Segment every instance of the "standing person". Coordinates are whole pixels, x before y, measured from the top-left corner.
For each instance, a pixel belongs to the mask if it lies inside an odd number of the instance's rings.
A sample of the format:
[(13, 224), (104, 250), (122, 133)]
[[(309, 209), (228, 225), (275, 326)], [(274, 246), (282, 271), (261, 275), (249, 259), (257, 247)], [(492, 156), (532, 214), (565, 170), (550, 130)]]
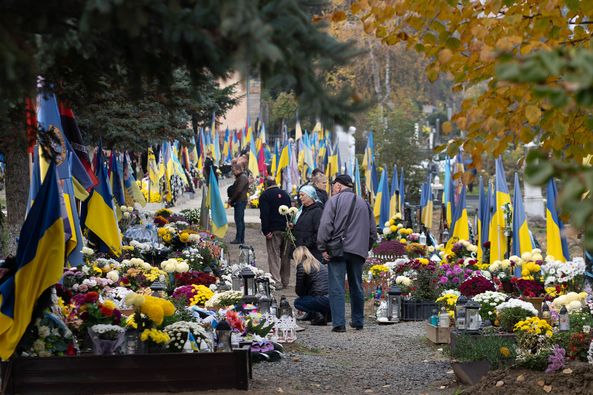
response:
[(325, 205), (328, 199), (327, 186), (328, 179), (326, 175), (317, 168), (312, 174), (311, 184), (313, 185), (322, 204)]
[(277, 284), (281, 284), (283, 289), (288, 287), (290, 275), (290, 259), (288, 241), (284, 234), (287, 225), (285, 216), (279, 213), (279, 207), (283, 205), (291, 207), (291, 199), (287, 192), (279, 188), (274, 177), (267, 177), (265, 180), (265, 191), (260, 195), (259, 204), (261, 224), (261, 229), (266, 238), (266, 244), (268, 257), (269, 271)]
[(325, 206), (321, 220), (317, 239), (318, 247), (329, 266), (329, 296), (334, 332), (345, 332), (345, 292), (344, 285), (346, 273), (348, 279), (350, 294), (352, 320), (349, 325), (358, 330), (362, 329), (364, 324), (364, 300), (362, 284), (362, 275), (363, 265), (370, 249), (376, 238), (376, 225), (374, 216), (367, 202), (353, 192), (353, 183), (350, 175), (338, 175), (332, 185), (332, 197)]
[(295, 291), (298, 297), (294, 302), (295, 308), (311, 315), (311, 325), (326, 325), (330, 312), (330, 308), (328, 294), (328, 271), (326, 265), (322, 265), (310, 252), (304, 245), (296, 248), (293, 254), (293, 258), (296, 264), (296, 280)]
[(233, 244), (243, 244), (245, 241), (245, 223), (244, 218), (247, 201), (247, 197), (249, 185), (249, 181), (243, 170), (243, 167), (236, 163), (232, 168), (233, 173), (235, 176), (235, 181), (229, 188), (231, 191), (229, 198), (229, 203), (234, 209), (234, 218), (236, 226), (236, 238), (229, 243)]
[(205, 160), (204, 161), (203, 174), (205, 181), (205, 185), (209, 185), (210, 170), (213, 167), (215, 177), (216, 177), (218, 182), (217, 171), (218, 169), (214, 162), (212, 158), (212, 150), (208, 149)]
[(317, 234), (323, 210), (323, 206), (314, 187), (310, 185), (301, 186), (299, 193), (299, 198), (301, 202), (301, 206), (295, 218), (294, 222), (293, 233), (295, 237), (295, 243), (296, 247), (303, 246), (307, 247), (313, 256), (320, 262), (323, 260), (321, 252), (317, 249)]

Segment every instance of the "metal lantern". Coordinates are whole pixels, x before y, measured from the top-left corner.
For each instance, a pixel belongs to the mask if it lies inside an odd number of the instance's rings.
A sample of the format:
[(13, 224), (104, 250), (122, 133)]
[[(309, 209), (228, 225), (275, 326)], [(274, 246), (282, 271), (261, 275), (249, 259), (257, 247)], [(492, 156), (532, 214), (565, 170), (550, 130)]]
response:
[(154, 281), (150, 286), (151, 291), (152, 289), (152, 296), (158, 297), (162, 297), (167, 289), (166, 282), (159, 279), (159, 280)]
[(256, 303), (256, 294), (257, 292), (255, 279), (255, 275), (252, 270), (248, 267), (244, 267), (240, 273), (241, 278), (243, 283), (243, 301), (246, 303)]
[(389, 322), (396, 323), (400, 321), (401, 317), (401, 290), (398, 286), (393, 286), (388, 290), (387, 307), (387, 314)]
[(457, 299), (455, 310), (455, 325), (458, 330), (466, 330), (466, 310), (465, 306), (468, 301), (466, 297), (462, 295)]
[(242, 280), (241, 277), (234, 275), (232, 275), (231, 278), (232, 290), (237, 291), (241, 291), (242, 284)]
[(445, 228), (442, 233), (441, 238), (441, 243), (443, 243), (443, 244), (447, 242), (449, 238), (449, 232), (447, 228)]
[(216, 328), (216, 344), (215, 351), (220, 352), (232, 352), (231, 337), (231, 328), (229, 324), (226, 320), (221, 320), (218, 324)]
[(465, 330), (474, 332), (480, 330), (480, 324), (481, 326), (480, 317), (480, 304), (474, 300), (470, 300), (465, 304), (466, 326)]
[(271, 295), (269, 278), (265, 277), (261, 277), (261, 278), (256, 279), (256, 281), (258, 293), (264, 294), (268, 297), (272, 296)]

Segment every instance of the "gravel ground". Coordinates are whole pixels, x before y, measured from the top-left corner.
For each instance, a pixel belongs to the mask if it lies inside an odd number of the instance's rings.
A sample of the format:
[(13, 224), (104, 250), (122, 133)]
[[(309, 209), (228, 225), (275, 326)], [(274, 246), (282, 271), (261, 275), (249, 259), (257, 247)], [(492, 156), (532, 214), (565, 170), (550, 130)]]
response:
[[(349, 328), (346, 333), (332, 333), (331, 326), (319, 327), (301, 323), (305, 330), (297, 333), (297, 341), (285, 346), (285, 358), (278, 362), (255, 364), (250, 392), (261, 394), (277, 393), (298, 394), (328, 393), (337, 394), (381, 393), (388, 394), (450, 394), (454, 392), (454, 378), (447, 358), (424, 337), (423, 322), (407, 322), (394, 325), (378, 325), (372, 320), (367, 320), (362, 332)], [(265, 240), (257, 223), (247, 223), (246, 242), (254, 247), (258, 267), (268, 270)], [(294, 267), (291, 276), (291, 287), (282, 291), (290, 300), (294, 299)], [(229, 244), (231, 260), (237, 260), (239, 248)], [(226, 241), (233, 240), (235, 233), (234, 225), (230, 223)], [(222, 391), (213, 391), (220, 395), (234, 392)], [(252, 210), (251, 217), (260, 213), (256, 210)]]

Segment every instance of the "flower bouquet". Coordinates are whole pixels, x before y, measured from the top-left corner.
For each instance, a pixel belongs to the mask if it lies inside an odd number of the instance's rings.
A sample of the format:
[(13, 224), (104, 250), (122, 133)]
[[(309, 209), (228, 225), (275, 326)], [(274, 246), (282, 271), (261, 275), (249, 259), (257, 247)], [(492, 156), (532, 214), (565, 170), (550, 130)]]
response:
[(472, 299), (480, 304), (480, 315), (484, 321), (489, 320), (493, 323), (496, 319), (496, 308), (507, 299), (507, 295), (503, 293), (499, 292), (491, 291), (487, 291), (476, 295)]
[(516, 324), (520, 321), (524, 320), (529, 317), (537, 316), (538, 312), (532, 304), (518, 299), (511, 299), (500, 304), (496, 307), (497, 315), (501, 328), (508, 332), (512, 332)]
[[(285, 216), (286, 220), (286, 227), (285, 236), (292, 246), (295, 247), (295, 243), (296, 239), (292, 232), (292, 227), (293, 221), (297, 214), (299, 210), (295, 207), (289, 207), (285, 205), (281, 205), (278, 210), (281, 215)], [(288, 249), (288, 243), (286, 247)]]
[(401, 257), (405, 255), (406, 251), (404, 244), (403, 244), (396, 240), (391, 240), (382, 240), (377, 246), (373, 248), (373, 253), (376, 255), (383, 255), (395, 257)]
[(461, 294), (467, 297), (473, 297), (479, 294), (483, 293), (487, 291), (495, 291), (494, 283), (482, 275), (476, 272), (467, 279), (460, 285), (459, 290)]
[(96, 355), (113, 355), (118, 351), (122, 351), (121, 349), (124, 344), (125, 336), (125, 329), (118, 325), (104, 324), (98, 324), (88, 328), (88, 333), (91, 339), (93, 351)]
[(188, 321), (179, 321), (165, 327), (164, 330), (169, 336), (171, 340), (168, 344), (168, 350), (175, 352), (179, 352), (183, 351), (184, 346), (188, 338), (192, 344), (192, 351), (198, 351), (203, 347), (201, 346), (210, 347), (208, 340), (209, 337), (207, 331), (199, 323)]
[(155, 328), (149, 328), (151, 329), (146, 329), (141, 333), (140, 338), (141, 341), (146, 344), (148, 353), (156, 353), (163, 352), (168, 344), (171, 340), (169, 334), (164, 331), (159, 330)]

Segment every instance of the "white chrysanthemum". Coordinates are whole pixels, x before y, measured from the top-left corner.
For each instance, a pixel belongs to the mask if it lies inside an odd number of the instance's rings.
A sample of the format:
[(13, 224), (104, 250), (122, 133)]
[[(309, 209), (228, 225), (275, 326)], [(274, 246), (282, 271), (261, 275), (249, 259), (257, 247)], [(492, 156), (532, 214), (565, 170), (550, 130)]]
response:
[(185, 261), (181, 261), (176, 264), (175, 271), (178, 273), (184, 273), (189, 271), (189, 266), (187, 262)]
[(94, 250), (88, 247), (84, 246), (81, 250), (82, 254), (85, 255), (90, 256), (94, 254)]
[(390, 228), (389, 227), (385, 227), (383, 230), (383, 234), (386, 235), (388, 235), (392, 233)]
[(119, 274), (117, 271), (113, 270), (106, 274), (106, 278), (107, 278), (114, 282), (115, 283), (119, 281)]
[(298, 209), (295, 207), (291, 207), (289, 210), (289, 214), (294, 216), (295, 215), (298, 213)]
[(282, 215), (287, 215), (289, 212), (289, 208), (285, 205), (281, 205), (279, 208), (279, 213)]

